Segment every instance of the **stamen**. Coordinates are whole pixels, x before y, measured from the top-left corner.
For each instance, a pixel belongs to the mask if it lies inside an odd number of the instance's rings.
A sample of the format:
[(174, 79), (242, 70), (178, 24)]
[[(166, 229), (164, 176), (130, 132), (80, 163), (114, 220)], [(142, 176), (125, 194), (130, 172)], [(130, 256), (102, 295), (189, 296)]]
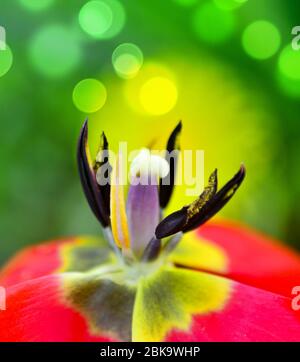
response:
[(116, 243), (120, 248), (124, 249), (128, 249), (130, 245), (127, 217), (125, 209), (124, 193), (123, 170), (122, 154), (120, 152), (119, 155), (116, 159), (113, 169), (112, 174), (111, 195), (110, 199), (111, 217), (111, 222), (112, 232)]
[(181, 209), (169, 215), (158, 224), (155, 233), (156, 237), (160, 239), (174, 234), (180, 231), (187, 232), (192, 230), (202, 225), (217, 213), (221, 209), (222, 209), (231, 198), (239, 187), (245, 176), (245, 167), (242, 165), (234, 177), (229, 181), (216, 193), (217, 185), (217, 176), (216, 169), (209, 178), (209, 184), (205, 189), (198, 199), (194, 201), (191, 205), (185, 206)]
[(149, 262), (155, 260), (158, 256), (160, 252), (161, 248), (161, 240), (154, 237), (153, 237), (148, 244), (145, 250), (141, 259), (141, 260), (145, 262)]
[(189, 219), (187, 223), (184, 227), (182, 231), (187, 232), (196, 228), (202, 225), (212, 217), (225, 206), (235, 193), (241, 184), (244, 179), (246, 171), (244, 165), (242, 164), (238, 172), (214, 195), (211, 198), (200, 210), (197, 214)]
[(205, 187), (203, 192), (198, 199), (197, 199), (188, 207), (187, 211), (188, 217), (187, 222), (200, 211), (211, 198), (216, 194), (217, 188), (217, 169), (215, 169), (215, 171), (210, 175), (208, 183), (208, 186)]
[(83, 189), (88, 202), (93, 212), (103, 227), (107, 227), (110, 223), (109, 218), (109, 205), (107, 208), (105, 200), (103, 196), (102, 189), (97, 183), (94, 171), (92, 165), (88, 144), (88, 125), (87, 120), (82, 127), (78, 142), (77, 155), (77, 160), (80, 177)]
[(169, 165), (169, 174), (160, 180), (159, 196), (161, 208), (165, 208), (168, 204), (172, 195), (174, 187), (175, 181), (177, 164), (179, 155), (180, 148), (179, 143), (179, 137), (182, 127), (181, 120), (171, 134), (168, 140), (166, 149), (166, 153), (165, 158)]

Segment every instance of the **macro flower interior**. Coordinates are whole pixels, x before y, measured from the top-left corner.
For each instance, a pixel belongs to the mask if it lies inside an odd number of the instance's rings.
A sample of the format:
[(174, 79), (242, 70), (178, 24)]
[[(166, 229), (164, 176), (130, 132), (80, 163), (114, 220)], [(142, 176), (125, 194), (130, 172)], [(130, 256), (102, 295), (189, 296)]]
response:
[(300, 289), (299, 154), (300, 128), (298, 120), (300, 89), (300, 22), (295, 1), (223, 0), (122, 0), (77, 0), (62, 3), (57, 0), (3, 0), (0, 9), (0, 108), (2, 135), (1, 158), (0, 342), (155, 342), (300, 342)]

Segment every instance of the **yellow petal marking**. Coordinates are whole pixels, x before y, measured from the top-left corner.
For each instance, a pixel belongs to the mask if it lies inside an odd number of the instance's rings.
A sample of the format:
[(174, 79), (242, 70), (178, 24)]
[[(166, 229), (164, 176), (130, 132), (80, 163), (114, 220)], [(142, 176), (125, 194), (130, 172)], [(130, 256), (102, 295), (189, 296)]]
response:
[(170, 258), (172, 262), (188, 267), (193, 268), (211, 271), (221, 273), (226, 273), (228, 270), (228, 266), (229, 262), (228, 257), (224, 249), (215, 243), (211, 241), (202, 238), (194, 231), (185, 234), (175, 250), (171, 253)]
[(221, 312), (225, 307), (230, 299), (232, 286), (230, 280), (201, 272), (169, 267), (161, 270), (147, 278), (142, 278), (139, 284), (135, 301), (133, 316), (132, 335), (132, 341), (139, 342), (153, 342), (164, 341), (170, 332), (174, 330), (180, 330), (190, 334), (191, 330), (193, 317), (197, 315), (207, 315), (214, 312)]

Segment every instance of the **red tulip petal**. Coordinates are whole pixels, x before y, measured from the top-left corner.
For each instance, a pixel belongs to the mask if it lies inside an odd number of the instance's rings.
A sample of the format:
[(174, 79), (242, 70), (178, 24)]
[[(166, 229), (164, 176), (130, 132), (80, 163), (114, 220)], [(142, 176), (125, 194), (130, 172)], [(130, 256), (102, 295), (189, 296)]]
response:
[(110, 250), (106, 241), (100, 238), (86, 237), (75, 237), (73, 238), (58, 240), (27, 248), (21, 251), (14, 257), (7, 264), (0, 272), (0, 286), (8, 287), (25, 281), (54, 273), (73, 270), (80, 271), (86, 270), (92, 267), (101, 265), (109, 255)]
[(59, 251), (62, 246), (75, 240), (76, 239), (68, 239), (66, 240), (54, 241), (31, 247), (24, 249), (16, 254), (1, 271), (0, 276), (0, 285), (7, 287), (32, 279), (50, 274), (57, 270), (61, 265), (61, 260)]
[(210, 222), (200, 228), (195, 232), (185, 234), (183, 241), (178, 246), (178, 248), (171, 257), (174, 262), (187, 267), (211, 271), (223, 275), (240, 282), (287, 296), (291, 296), (291, 291), (294, 286), (299, 285), (300, 277), (300, 257), (299, 255), (280, 243), (238, 224), (222, 221), (224, 222)]
[(53, 275), (25, 282), (7, 289), (7, 297), (6, 310), (0, 312), (0, 341), (37, 341), (41, 342), (46, 341), (113, 341), (104, 333), (95, 336), (90, 331), (86, 319), (75, 310), (71, 308), (65, 303), (61, 286), (61, 278)]

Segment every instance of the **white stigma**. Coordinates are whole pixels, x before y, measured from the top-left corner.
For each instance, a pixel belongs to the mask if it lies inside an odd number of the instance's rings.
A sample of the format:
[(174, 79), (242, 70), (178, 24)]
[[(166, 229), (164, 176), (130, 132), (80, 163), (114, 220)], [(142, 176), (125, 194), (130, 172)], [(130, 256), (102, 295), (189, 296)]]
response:
[(140, 177), (163, 178), (167, 176), (169, 172), (169, 165), (167, 161), (163, 157), (156, 155), (151, 154), (149, 149), (143, 148), (139, 153), (133, 160), (130, 166), (130, 176), (135, 177)]

